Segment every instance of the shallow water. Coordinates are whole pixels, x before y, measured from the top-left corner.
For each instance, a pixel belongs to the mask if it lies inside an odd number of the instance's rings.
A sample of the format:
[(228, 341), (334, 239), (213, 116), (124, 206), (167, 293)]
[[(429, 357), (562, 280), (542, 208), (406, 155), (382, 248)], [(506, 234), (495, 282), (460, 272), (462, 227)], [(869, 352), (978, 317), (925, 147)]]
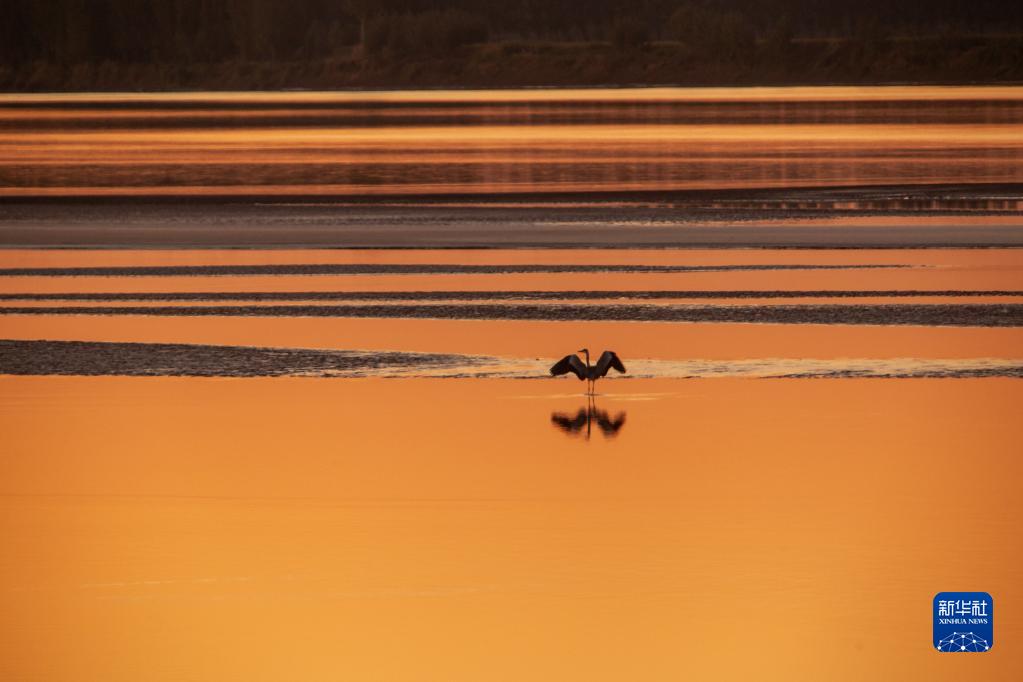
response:
[[(385, 380), (0, 377), (0, 419), (6, 437), (0, 479), (0, 528), (7, 550), (0, 564), (0, 667), (8, 679), (203, 679), (418, 679), (408, 661), (445, 679), (623, 679), (641, 667), (645, 678), (867, 679), (881, 667), (894, 677), (1010, 679), (1022, 662), (1017, 646), (1023, 624), (1012, 604), (1023, 599), (1019, 544), (1012, 541), (1020, 514), (1017, 406), (1023, 397), (1019, 380), (640, 380), (607, 382), (594, 404), (619, 428), (567, 431), (557, 422), (587, 408), (576, 383), (493, 380)], [(1001, 603), (995, 647), (984, 655), (952, 661), (931, 651), (927, 610), (934, 592), (961, 584), (991, 591)], [(954, 513), (934, 518), (954, 499)]]
[[(491, 250), (483, 251), (306, 250), (302, 251), (0, 251), (0, 272), (38, 273), (0, 276), (0, 336), (7, 339), (201, 344), (222, 346), (412, 352), (501, 357), (518, 369), (523, 359), (556, 358), (580, 345), (612, 347), (629, 360), (704, 361), (826, 360), (846, 359), (995, 360), (1011, 367), (1021, 356), (1023, 329), (1018, 322), (1023, 296), (1023, 265), (1016, 250), (662, 250)], [(686, 292), (703, 298), (654, 301), (619, 296), (642, 296), (655, 292)], [(272, 300), (294, 295), (372, 297), (368, 300)], [(107, 276), (61, 276), (87, 267), (106, 268)], [(516, 292), (537, 292), (539, 299), (491, 301), (490, 296), (515, 297)], [(673, 377), (704, 371), (661, 367)], [(328, 274), (295, 275), (312, 263)], [(560, 291), (582, 292), (583, 300), (562, 300)], [(623, 272), (589, 272), (609, 263)], [(161, 296), (198, 299), (182, 302), (161, 300)], [(107, 301), (108, 296), (149, 299)], [(353, 267), (363, 274), (334, 274)], [(281, 274), (248, 275), (252, 269)], [(16, 297), (28, 295), (48, 298), (28, 301)], [(254, 305), (245, 295), (265, 298)], [(416, 274), (392, 274), (407, 267)], [(225, 274), (207, 276), (212, 267)]]
[[(375, 93), (206, 93), (0, 96), (0, 282), (0, 678), (21, 680), (513, 680), (838, 679), (1014, 680), (1023, 666), (1021, 602), (1019, 408), (1023, 388), (1023, 227), (1023, 88), (894, 87)], [(936, 655), (930, 644), (929, 606), (936, 591), (989, 590), (1000, 605), (994, 649), (973, 658)], [(575, 377), (548, 378), (551, 363), (582, 346), (619, 351), (629, 372), (601, 380), (591, 400)]]
[[(548, 370), (559, 358), (522, 358), (392, 351), (330, 350), (189, 344), (96, 342), (37, 340), (0, 340), (0, 375), (261, 377), (294, 376), (333, 378), (377, 377), (394, 378), (492, 378), (548, 380)], [(669, 360), (655, 359), (629, 360), (628, 375), (617, 380), (640, 378), (696, 378), (739, 377), (762, 378), (955, 378), (1010, 377), (1023, 378), (1023, 359), (971, 358), (866, 358), (800, 359), (767, 357), (747, 360), (713, 360), (703, 359)]]

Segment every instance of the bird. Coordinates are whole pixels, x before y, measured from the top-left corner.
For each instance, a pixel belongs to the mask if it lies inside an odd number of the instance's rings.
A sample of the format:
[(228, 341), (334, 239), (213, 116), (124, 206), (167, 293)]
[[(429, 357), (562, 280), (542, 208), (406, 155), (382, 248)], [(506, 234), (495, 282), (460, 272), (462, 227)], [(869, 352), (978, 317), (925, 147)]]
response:
[[(572, 354), (567, 355), (550, 368), (550, 376), (558, 376), (572, 372), (581, 380), (586, 380), (588, 384), (587, 394), (592, 396), (595, 381), (607, 374), (611, 367), (622, 373), (626, 373), (626, 368), (615, 352), (607, 350), (602, 353), (595, 365), (590, 365), (590, 355), (588, 349), (584, 348)], [(576, 353), (585, 353), (586, 360), (585, 365), (580, 359)]]

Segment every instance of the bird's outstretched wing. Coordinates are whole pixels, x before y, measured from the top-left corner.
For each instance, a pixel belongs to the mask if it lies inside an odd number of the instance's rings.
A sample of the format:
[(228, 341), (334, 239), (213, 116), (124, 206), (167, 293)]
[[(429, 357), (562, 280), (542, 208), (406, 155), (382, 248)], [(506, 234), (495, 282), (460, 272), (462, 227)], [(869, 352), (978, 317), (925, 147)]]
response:
[(596, 372), (599, 377), (606, 376), (610, 368), (614, 368), (621, 373), (626, 373), (626, 368), (614, 351), (604, 351), (598, 360), (595, 366)]
[(550, 368), (550, 375), (555, 376), (562, 375), (571, 372), (575, 374), (580, 380), (585, 380), (587, 372), (585, 366), (576, 354), (566, 356)]

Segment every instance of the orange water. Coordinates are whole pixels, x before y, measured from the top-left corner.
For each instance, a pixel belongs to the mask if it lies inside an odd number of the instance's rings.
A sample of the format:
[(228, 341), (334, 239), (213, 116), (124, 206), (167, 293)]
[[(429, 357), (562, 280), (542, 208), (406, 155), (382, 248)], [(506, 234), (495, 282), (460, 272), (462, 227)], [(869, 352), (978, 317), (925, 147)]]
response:
[(924, 87), (902, 86), (877, 88), (755, 88), (474, 91), (389, 93), (237, 93), (0, 95), (0, 195), (287, 195), (318, 194), (336, 195), (655, 190), (953, 183), (1006, 183), (1023, 181), (1023, 87)]
[[(1023, 588), (1018, 407), (1023, 385), (1014, 379), (603, 380), (594, 407), (625, 423), (613, 438), (598, 427), (566, 434), (551, 418), (587, 412), (576, 380), (404, 379), (239, 379), (0, 376), (0, 678), (7, 680), (520, 680), (837, 679), (1015, 680), (1023, 666)], [(0, 95), (0, 195), (487, 192), (1000, 182), (1023, 180), (1023, 88), (928, 88), (901, 87), (378, 93)], [(0, 338), (398, 350), (550, 359), (585, 345), (619, 350), (624, 359), (751, 361), (777, 359), (1023, 359), (1020, 328), (301, 318), (0, 315)], [(0, 251), (0, 267), (321, 263), (900, 264), (899, 269), (746, 271), (657, 274), (566, 274), (178, 277), (0, 277), (0, 293), (245, 291), (1006, 289), (1023, 290), (1019, 250), (505, 251)], [(976, 657), (937, 654), (930, 643), (931, 598), (943, 590), (986, 590), (998, 604), (994, 649)], [(855, 226), (817, 216), (837, 230), (880, 221), (988, 225), (990, 217), (857, 217)]]
[[(245, 380), (9, 377), (0, 379), (0, 421), (6, 442), (0, 465), (0, 532), (6, 548), (0, 566), (0, 671), (6, 679), (202, 680), (641, 679), (961, 679), (1012, 680), (1021, 666), (1021, 550), (1016, 531), (1020, 514), (1017, 408), (1023, 388), (1016, 380), (726, 380), (609, 382), (597, 405), (627, 418), (616, 439), (569, 437), (551, 425), (550, 415), (586, 404), (567, 384), (490, 380)], [(931, 648), (929, 616), (933, 594), (946, 589), (987, 589), (999, 605), (993, 651), (978, 656), (942, 656)]]

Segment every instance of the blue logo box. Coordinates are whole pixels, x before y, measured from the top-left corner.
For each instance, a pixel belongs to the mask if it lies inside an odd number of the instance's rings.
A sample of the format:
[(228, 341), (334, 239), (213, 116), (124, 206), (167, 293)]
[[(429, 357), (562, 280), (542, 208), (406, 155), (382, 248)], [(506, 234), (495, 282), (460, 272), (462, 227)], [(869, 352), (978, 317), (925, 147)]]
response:
[(988, 592), (939, 592), (933, 599), (933, 645), (939, 652), (987, 652), (993, 645), (993, 599)]

